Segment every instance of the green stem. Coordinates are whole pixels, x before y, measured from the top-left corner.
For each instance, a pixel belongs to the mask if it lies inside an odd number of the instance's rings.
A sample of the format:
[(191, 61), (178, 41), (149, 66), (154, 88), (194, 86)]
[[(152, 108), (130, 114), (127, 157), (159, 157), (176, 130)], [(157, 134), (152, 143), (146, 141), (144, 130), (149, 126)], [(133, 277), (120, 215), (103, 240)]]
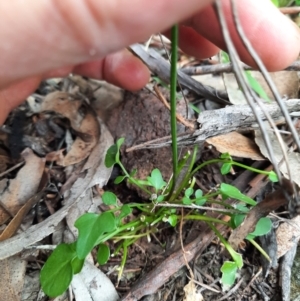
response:
[(177, 134), (176, 111), (176, 99), (177, 77), (177, 65), (178, 55), (177, 51), (178, 43), (178, 25), (173, 25), (171, 32), (171, 42), (172, 40), (171, 49), (171, 63), (170, 86), (170, 91), (171, 125), (172, 148), (173, 171), (173, 187), (175, 187), (178, 169), (178, 159), (177, 138)]

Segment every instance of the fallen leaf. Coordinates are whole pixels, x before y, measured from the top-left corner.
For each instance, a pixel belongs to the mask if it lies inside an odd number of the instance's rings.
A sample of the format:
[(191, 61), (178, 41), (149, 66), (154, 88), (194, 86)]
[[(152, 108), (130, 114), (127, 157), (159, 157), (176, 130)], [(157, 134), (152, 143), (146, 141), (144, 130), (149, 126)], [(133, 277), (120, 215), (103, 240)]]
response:
[(194, 282), (191, 279), (188, 284), (184, 286), (184, 291), (185, 295), (184, 297), (184, 301), (200, 301), (204, 300), (202, 295), (200, 294), (202, 293), (197, 292), (197, 290)]
[(228, 153), (232, 156), (244, 158), (249, 158), (253, 160), (265, 160), (265, 158), (261, 155), (257, 146), (252, 140), (248, 138), (237, 132), (231, 132), (226, 134), (213, 137), (207, 139), (206, 142), (212, 145), (221, 153)]
[(89, 188), (96, 184), (102, 187), (107, 183), (111, 173), (111, 169), (107, 169), (104, 164), (104, 158), (108, 149), (113, 143), (113, 139), (109, 132), (106, 128), (104, 124), (101, 124), (102, 134), (98, 143), (92, 152), (88, 160), (82, 169), (82, 172), (78, 178), (65, 196), (64, 206), (58, 211), (40, 223), (32, 226), (24, 232), (2, 242), (0, 242), (0, 259), (4, 259), (20, 252), (28, 246), (40, 241), (54, 232), (58, 227), (63, 218), (67, 215), (71, 207), (75, 206), (76, 208), (78, 202), (85, 202), (87, 197), (86, 192), (90, 194)]
[[(292, 180), (300, 187), (300, 154), (295, 152), (288, 151), (286, 144), (284, 146), (287, 152), (288, 162), (291, 173)], [(268, 133), (276, 162), (274, 163), (278, 164), (282, 161), (283, 157), (282, 151), (279, 143), (276, 136), (272, 131), (268, 130)], [(263, 155), (270, 160), (270, 158), (267, 150), (260, 130), (255, 131), (255, 141)], [(286, 164), (283, 159), (283, 163), (279, 165), (279, 169), (283, 174), (285, 178), (289, 178), (287, 169)], [(264, 125), (268, 128), (269, 128), (267, 124)]]
[(295, 241), (297, 241), (299, 236), (300, 236), (300, 217), (299, 215), (286, 222), (280, 224), (276, 231), (277, 249), (277, 258), (281, 257), (287, 252), (295, 245)]
[(36, 203), (40, 201), (41, 198), (45, 191), (41, 191), (29, 199), (21, 208), (10, 222), (1, 234), (0, 237), (0, 241), (2, 241), (11, 237), (15, 234), (21, 224), (23, 220), (23, 219), (26, 215)]
[(75, 296), (76, 301), (91, 301), (95, 300), (108, 301), (115, 301), (119, 300), (119, 297), (114, 286), (106, 275), (92, 263), (86, 261), (83, 268), (79, 274), (74, 275), (71, 285)]
[(94, 111), (84, 100), (80, 99), (69, 93), (56, 91), (51, 93), (46, 96), (41, 106), (41, 111), (54, 111), (69, 119), (72, 128), (75, 132), (77, 136), (66, 156), (62, 160), (58, 160), (57, 164), (64, 166), (66, 166), (78, 163), (87, 158), (99, 140), (100, 133), (100, 129), (96, 114)]
[[(45, 166), (45, 160), (35, 155), (32, 150), (27, 148), (22, 152), (22, 156), (25, 161), (25, 166), (22, 167), (17, 174), (16, 178), (11, 180), (4, 180), (6, 184), (0, 195), (1, 204), (6, 207), (13, 216), (14, 216), (25, 203), (29, 199), (35, 194), (39, 186)], [(5, 223), (11, 216), (0, 206), (0, 224)]]

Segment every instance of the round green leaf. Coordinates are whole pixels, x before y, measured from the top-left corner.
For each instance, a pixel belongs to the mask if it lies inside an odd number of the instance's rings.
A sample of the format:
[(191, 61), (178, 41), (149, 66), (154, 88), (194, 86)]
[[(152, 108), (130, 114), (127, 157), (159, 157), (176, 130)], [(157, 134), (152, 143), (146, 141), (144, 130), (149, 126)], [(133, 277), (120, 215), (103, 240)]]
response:
[(97, 260), (100, 265), (105, 265), (108, 260), (110, 256), (110, 251), (109, 247), (105, 244), (99, 244), (99, 246), (97, 254)]
[[(253, 232), (249, 234), (251, 237), (250, 239), (253, 239), (253, 237), (260, 236), (262, 236), (270, 232), (270, 231), (272, 227), (272, 222), (270, 218), (264, 217), (258, 221), (258, 222), (255, 228), (254, 232)], [(248, 236), (247, 237), (248, 239)]]
[(178, 219), (178, 216), (174, 214), (175, 215), (170, 215), (168, 218), (168, 222), (169, 222), (171, 226), (175, 227), (177, 223)]
[(197, 199), (202, 197), (203, 195), (203, 191), (201, 189), (197, 189), (195, 192), (195, 196)]
[(194, 189), (190, 187), (186, 189), (185, 192), (185, 196), (188, 198), (193, 194), (194, 190)]
[(232, 164), (230, 163), (224, 163), (221, 168), (221, 174), (224, 175), (228, 174), (230, 172)]
[(111, 192), (107, 191), (105, 191), (102, 196), (102, 200), (105, 205), (116, 205), (117, 203), (117, 198), (115, 194)]

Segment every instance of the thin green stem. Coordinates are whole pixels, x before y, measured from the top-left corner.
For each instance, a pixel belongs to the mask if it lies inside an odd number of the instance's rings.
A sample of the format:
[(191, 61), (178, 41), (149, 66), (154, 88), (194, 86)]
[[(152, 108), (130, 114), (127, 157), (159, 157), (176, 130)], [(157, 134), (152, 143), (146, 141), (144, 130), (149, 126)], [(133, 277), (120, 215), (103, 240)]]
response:
[(171, 63), (170, 86), (170, 91), (171, 125), (172, 148), (173, 171), (173, 187), (175, 186), (178, 170), (178, 159), (177, 138), (177, 134), (176, 111), (176, 98), (177, 78), (177, 74), (178, 46), (178, 25), (173, 25), (171, 33), (171, 39), (172, 43), (171, 48)]

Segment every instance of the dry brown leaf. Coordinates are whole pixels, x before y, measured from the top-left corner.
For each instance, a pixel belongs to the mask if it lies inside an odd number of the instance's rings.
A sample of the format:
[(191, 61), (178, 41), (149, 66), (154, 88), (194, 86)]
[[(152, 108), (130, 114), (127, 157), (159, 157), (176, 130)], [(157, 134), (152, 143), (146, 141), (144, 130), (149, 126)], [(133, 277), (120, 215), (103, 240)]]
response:
[(21, 208), (10, 222), (1, 234), (0, 237), (0, 241), (2, 241), (11, 237), (15, 234), (22, 222), (24, 218), (33, 206), (35, 204), (40, 200), (44, 192), (45, 191), (41, 191), (29, 199)]
[(111, 170), (106, 168), (104, 164), (104, 158), (108, 149), (113, 143), (113, 138), (105, 126), (106, 125), (101, 124), (102, 132), (99, 142), (93, 150), (87, 161), (82, 169), (82, 172), (79, 177), (70, 189), (64, 196), (65, 197), (64, 206), (58, 211), (40, 223), (32, 226), (23, 233), (14, 236), (0, 243), (0, 259), (4, 259), (20, 252), (26, 247), (40, 241), (47, 236), (53, 233), (59, 226), (59, 224), (68, 213), (71, 207), (77, 206), (78, 202), (85, 202), (87, 197), (85, 193), (87, 189), (98, 183), (101, 188), (106, 184), (110, 176)]
[(206, 142), (212, 145), (221, 153), (228, 153), (232, 156), (244, 158), (249, 158), (253, 160), (265, 160), (265, 158), (261, 155), (257, 146), (252, 140), (248, 138), (237, 132), (230, 132), (230, 133), (213, 137), (207, 139)]
[(277, 252), (277, 258), (281, 257), (287, 252), (295, 245), (295, 241), (300, 235), (300, 217), (299, 215), (294, 218), (288, 221), (283, 223), (277, 228), (276, 233), (277, 247), (278, 245)]
[[(297, 98), (299, 87), (299, 78), (296, 71), (281, 71), (277, 72), (269, 73), (278, 90), (279, 94), (283, 97), (292, 98)], [(228, 73), (223, 74), (224, 81), (229, 98), (231, 103), (237, 105), (244, 104), (248, 104), (242, 92), (239, 88), (234, 74)], [(270, 99), (274, 99), (273, 95), (270, 90), (265, 80), (262, 75), (259, 71), (251, 71), (252, 77), (257, 80), (257, 81)]]
[[(286, 149), (288, 158), (288, 162), (292, 177), (294, 183), (295, 182), (300, 188), (300, 154), (298, 153), (292, 152), (288, 152), (286, 144), (285, 146), (284, 145), (285, 149)], [(268, 130), (268, 134), (272, 147), (276, 161), (277, 165), (278, 164), (282, 161), (283, 157), (283, 156), (280, 145), (273, 131)], [(255, 141), (263, 155), (270, 160), (270, 158), (267, 150), (262, 136), (261, 131), (257, 130), (259, 131), (255, 131)], [(284, 161), (283, 162), (279, 167), (280, 170), (283, 174), (285, 178), (289, 178), (286, 165)], [(269, 127), (267, 123), (265, 123), (265, 125), (269, 130)]]
[(191, 279), (188, 284), (184, 286), (184, 291), (185, 295), (184, 297), (184, 301), (202, 301), (203, 299), (203, 295), (202, 297), (201, 293), (197, 292), (197, 289), (194, 282)]
[(96, 114), (93, 110), (87, 103), (80, 99), (76, 99), (73, 95), (65, 92), (53, 92), (46, 96), (41, 106), (41, 111), (54, 111), (69, 119), (71, 124), (72, 129), (76, 132), (77, 136), (66, 156), (62, 160), (58, 160), (57, 164), (64, 166), (66, 166), (78, 163), (87, 158), (99, 140), (100, 133), (100, 129)]
[[(0, 194), (1, 204), (6, 207), (13, 216), (14, 216), (25, 203), (29, 199), (35, 194), (39, 186), (41, 180), (45, 165), (45, 160), (35, 155), (32, 150), (27, 148), (22, 152), (22, 156), (25, 161), (25, 166), (21, 168), (17, 175), (15, 179), (11, 180), (7, 180), (5, 179), (2, 183), (4, 187)], [(0, 208), (0, 225), (7, 221), (10, 216), (3, 208)]]
[(21, 295), (23, 287), (26, 268), (27, 262), (23, 260), (18, 256), (13, 256), (12, 258), (6, 259), (0, 261), (1, 278), (0, 285), (0, 301), (21, 301)]

